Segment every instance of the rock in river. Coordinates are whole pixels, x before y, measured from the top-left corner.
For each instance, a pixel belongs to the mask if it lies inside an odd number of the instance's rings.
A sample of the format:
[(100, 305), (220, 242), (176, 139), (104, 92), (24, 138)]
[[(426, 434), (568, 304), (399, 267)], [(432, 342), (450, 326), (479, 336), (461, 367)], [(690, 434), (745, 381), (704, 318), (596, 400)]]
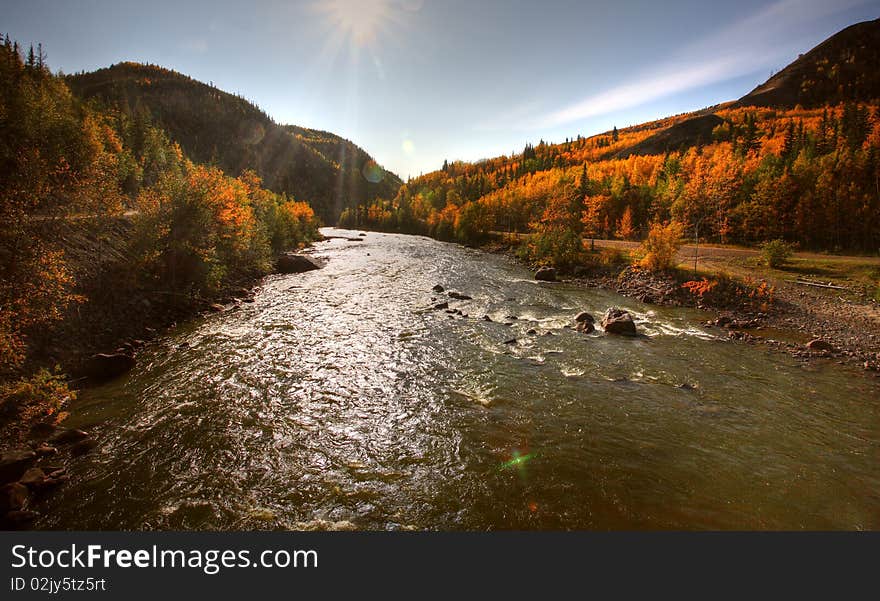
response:
[(588, 334), (594, 332), (595, 328), (594, 324), (590, 321), (582, 321), (577, 324), (577, 331)]
[(46, 475), (42, 469), (37, 467), (34, 467), (27, 470), (24, 475), (20, 478), (19, 483), (31, 488), (37, 487), (46, 479)]
[(3, 453), (0, 457), (0, 484), (14, 481), (20, 478), (36, 460), (36, 454), (29, 450), (14, 450)]
[(67, 429), (60, 432), (51, 438), (52, 442), (63, 444), (71, 444), (79, 442), (89, 438), (89, 434), (83, 430), (75, 429)]
[(16, 482), (0, 486), (0, 513), (5, 513), (11, 511), (21, 510), (28, 499), (29, 493), (28, 488), (24, 485)]
[(473, 298), (472, 297), (465, 294), (460, 293), (456, 291), (450, 291), (449, 293), (448, 291), (448, 296), (453, 299), (460, 300), (470, 300)]
[(86, 438), (73, 445), (70, 450), (72, 456), (76, 457), (87, 453), (94, 449), (98, 446), (98, 442), (94, 439), (90, 438)]
[(122, 353), (104, 354), (102, 353), (91, 356), (86, 364), (85, 369), (86, 375), (93, 379), (102, 380), (112, 379), (121, 375), (132, 369), (136, 365), (135, 357)]
[(601, 324), (606, 333), (630, 336), (637, 336), (636, 327), (631, 315), (626, 311), (616, 307), (612, 307), (607, 310), (602, 319)]
[(443, 286), (439, 284), (436, 284), (432, 289), (433, 291), (437, 293), (441, 293), (445, 290)]
[(319, 269), (323, 266), (312, 258), (305, 255), (294, 253), (286, 253), (279, 256), (277, 262), (277, 270), (281, 273), (288, 274), (301, 273)]
[(586, 322), (591, 323), (595, 323), (595, 318), (589, 312), (583, 311), (574, 318), (575, 322), (581, 323)]
[(555, 281), (557, 280), (555, 268), (549, 267), (541, 267), (535, 274), (535, 279), (541, 281)]

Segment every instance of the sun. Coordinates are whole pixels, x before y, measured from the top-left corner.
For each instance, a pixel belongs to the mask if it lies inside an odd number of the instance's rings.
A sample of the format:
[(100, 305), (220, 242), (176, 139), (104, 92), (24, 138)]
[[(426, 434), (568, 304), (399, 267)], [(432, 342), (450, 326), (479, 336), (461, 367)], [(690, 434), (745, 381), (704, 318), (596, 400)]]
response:
[(319, 12), (324, 13), (328, 26), (342, 33), (350, 39), (351, 43), (358, 47), (371, 47), (375, 45), (380, 34), (387, 28), (389, 21), (393, 18), (394, 8), (391, 0), (326, 0), (315, 5)]

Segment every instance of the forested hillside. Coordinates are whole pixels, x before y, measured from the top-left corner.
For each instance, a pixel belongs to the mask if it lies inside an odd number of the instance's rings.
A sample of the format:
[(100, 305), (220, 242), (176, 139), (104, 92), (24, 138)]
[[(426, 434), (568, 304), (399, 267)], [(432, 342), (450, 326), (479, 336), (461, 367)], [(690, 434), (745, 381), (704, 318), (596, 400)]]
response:
[(215, 165), (235, 176), (247, 170), (255, 171), (269, 190), (308, 199), (317, 214), (326, 222), (333, 223), (343, 209), (395, 194), (401, 182), (394, 174), (380, 169), (365, 151), (353, 143), (331, 133), (275, 123), (267, 114), (246, 100), (176, 72), (156, 66), (133, 63), (121, 63), (94, 72), (74, 75), (65, 78), (72, 91), (80, 97), (97, 101), (100, 106), (110, 107), (135, 122), (150, 121), (162, 129), (196, 162)]
[[(28, 359), (52, 343), (53, 328), (64, 322), (84, 325), (70, 340), (104, 342), (114, 334), (117, 318), (130, 325), (159, 306), (205, 299), (270, 271), (276, 253), (296, 248), (317, 236), (317, 219), (305, 199), (264, 189), (257, 174), (247, 169), (233, 178), (218, 167), (195, 162), (144, 112), (92, 106), (73, 95), (64, 80), (50, 73), (40, 47), (24, 52), (8, 38), (0, 46), (0, 282), (0, 381), (20, 374)], [(0, 386), (0, 402), (7, 390)]]
[(654, 222), (675, 222), (691, 236), (699, 224), (701, 238), (723, 243), (753, 244), (780, 238), (806, 249), (844, 250), (874, 253), (880, 251), (880, 107), (877, 81), (880, 19), (848, 28), (807, 54), (740, 101), (587, 138), (579, 137), (556, 144), (527, 145), (522, 153), (473, 163), (446, 162), (441, 170), (410, 181), (396, 194), (358, 212), (346, 211), (342, 223), (428, 234), (442, 238), (475, 241), (492, 231), (533, 232), (533, 259), (559, 263), (579, 252), (583, 237), (642, 239)]

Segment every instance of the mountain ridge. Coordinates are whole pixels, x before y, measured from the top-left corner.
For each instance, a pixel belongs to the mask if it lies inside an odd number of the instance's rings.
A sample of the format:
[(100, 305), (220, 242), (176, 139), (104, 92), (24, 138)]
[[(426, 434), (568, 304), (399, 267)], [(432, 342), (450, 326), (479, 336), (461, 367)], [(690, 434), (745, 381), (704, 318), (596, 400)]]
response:
[[(216, 164), (235, 176), (247, 169), (255, 170), (267, 188), (310, 202), (315, 210), (325, 221), (333, 222), (341, 211), (348, 207), (365, 204), (378, 197), (395, 194), (402, 181), (387, 170), (376, 170), (374, 159), (363, 149), (352, 142), (332, 133), (300, 126), (279, 124), (252, 102), (181, 73), (158, 66), (132, 62), (121, 62), (95, 71), (66, 76), (65, 80), (75, 95), (84, 99), (114, 106), (136, 118), (145, 118), (156, 122), (195, 162)], [(382, 175), (381, 181), (369, 181), (362, 172), (366, 168)]]

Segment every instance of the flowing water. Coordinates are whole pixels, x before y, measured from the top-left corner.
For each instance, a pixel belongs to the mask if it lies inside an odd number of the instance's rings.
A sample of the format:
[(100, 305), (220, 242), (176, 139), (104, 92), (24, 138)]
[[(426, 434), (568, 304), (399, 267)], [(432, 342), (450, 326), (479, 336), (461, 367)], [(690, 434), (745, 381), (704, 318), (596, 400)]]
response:
[[(333, 240), (316, 245), (315, 253), (329, 261), (322, 271), (267, 277), (254, 303), (181, 326), (140, 355), (138, 367), (126, 377), (80, 395), (69, 424), (94, 430), (102, 446), (73, 464), (73, 481), (44, 502), (41, 527), (75, 529), (241, 529), (264, 528), (451, 529), (837, 529), (880, 529), (880, 389), (877, 380), (835, 365), (803, 365), (785, 355), (727, 340), (700, 327), (701, 315), (689, 310), (652, 308), (608, 292), (533, 281), (531, 273), (506, 258), (418, 237), (369, 233), (363, 242)], [(582, 309), (598, 315), (614, 304), (632, 311), (644, 336), (634, 339), (578, 333), (566, 327)], [(473, 296), (473, 300), (449, 302), (468, 317), (430, 309), (437, 284)]]

